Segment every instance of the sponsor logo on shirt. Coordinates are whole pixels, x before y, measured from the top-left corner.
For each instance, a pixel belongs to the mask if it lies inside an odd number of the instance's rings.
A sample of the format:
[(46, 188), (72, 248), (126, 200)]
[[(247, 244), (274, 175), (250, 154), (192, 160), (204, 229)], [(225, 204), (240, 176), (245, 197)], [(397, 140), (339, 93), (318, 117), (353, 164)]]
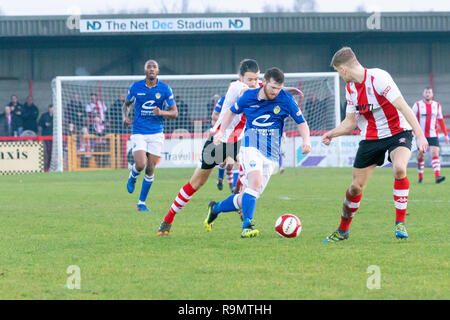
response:
[(137, 93), (137, 95), (146, 95), (146, 93)]
[(269, 114), (265, 114), (255, 118), (252, 122), (252, 124), (255, 126), (262, 127), (266, 127), (270, 126), (275, 123), (273, 122), (265, 122), (269, 120), (270, 116)]
[(384, 91), (383, 91), (382, 95), (386, 97), (386, 96), (391, 89), (390, 85), (389, 87), (388, 85)]
[(146, 101), (142, 106), (143, 109), (148, 110), (153, 109), (154, 107), (153, 105), (155, 101), (153, 100), (148, 100), (150, 101)]
[(358, 105), (355, 107), (358, 112), (361, 113), (365, 113), (370, 112), (374, 109), (374, 105), (372, 104), (361, 104), (363, 105)]

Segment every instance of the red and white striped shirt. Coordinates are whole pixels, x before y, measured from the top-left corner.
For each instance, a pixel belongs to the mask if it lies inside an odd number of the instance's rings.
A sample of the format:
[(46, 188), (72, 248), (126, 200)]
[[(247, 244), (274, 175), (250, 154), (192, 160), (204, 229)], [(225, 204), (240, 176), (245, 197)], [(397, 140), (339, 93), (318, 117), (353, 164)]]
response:
[[(236, 81), (231, 83), (226, 94), (224, 102), (218, 119), (213, 127), (211, 128), (210, 133), (213, 134), (217, 133), (220, 130), (222, 122), (227, 110), (229, 110), (237, 101), (240, 96), (242, 91), (249, 88), (246, 84), (240, 81)], [(245, 115), (241, 114), (236, 114), (231, 123), (225, 131), (222, 138), (222, 142), (227, 143), (233, 143), (238, 141), (243, 138), (244, 133), (245, 121), (246, 123)]]
[(437, 127), (438, 119), (443, 119), (442, 109), (439, 103), (435, 101), (431, 101), (430, 104), (423, 100), (416, 102), (412, 108), (426, 137), (437, 137)]
[(413, 130), (402, 113), (393, 106), (392, 102), (398, 98), (401, 94), (397, 86), (388, 72), (377, 68), (372, 69), (365, 69), (364, 79), (362, 83), (348, 83), (346, 86), (347, 113), (356, 113), (356, 117), (361, 134), (362, 139), (367, 140), (375, 140), (389, 137), (407, 130)]

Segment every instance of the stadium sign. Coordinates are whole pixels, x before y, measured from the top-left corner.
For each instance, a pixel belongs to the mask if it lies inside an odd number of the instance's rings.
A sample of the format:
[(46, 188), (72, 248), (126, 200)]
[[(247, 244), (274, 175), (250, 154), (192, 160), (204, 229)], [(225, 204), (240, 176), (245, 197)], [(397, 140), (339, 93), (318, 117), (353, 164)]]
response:
[(0, 174), (5, 175), (22, 173), (41, 172), (43, 171), (43, 146), (42, 142), (34, 141), (16, 141), (12, 142), (0, 142)]
[(251, 26), (250, 17), (234, 17), (206, 18), (201, 17), (197, 18), (168, 18), (158, 19), (160, 18), (140, 19), (80, 19), (80, 33), (99, 33), (142, 32), (226, 32), (247, 31), (251, 30)]

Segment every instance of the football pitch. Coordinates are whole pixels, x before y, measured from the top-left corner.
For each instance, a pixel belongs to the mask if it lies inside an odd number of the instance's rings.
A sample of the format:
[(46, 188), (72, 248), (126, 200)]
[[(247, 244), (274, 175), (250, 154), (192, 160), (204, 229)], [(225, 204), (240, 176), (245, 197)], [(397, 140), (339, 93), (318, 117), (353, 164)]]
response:
[[(203, 224), (209, 200), (222, 200), (230, 194), (228, 190), (218, 191), (216, 185), (217, 170), (208, 182), (176, 217), (168, 238), (155, 236), (159, 225), (182, 185), (186, 183), (194, 169), (157, 169), (148, 202), (151, 213), (136, 212), (136, 204), (142, 180), (140, 175), (133, 196), (126, 192), (127, 170), (0, 176), (1, 221), (0, 242), (0, 299), (198, 299), (202, 300), (233, 299), (450, 299), (448, 226), (450, 210), (450, 180), (436, 186), (431, 168), (426, 168), (424, 184), (418, 185), (414, 168), (408, 171), (411, 184), (406, 222), (410, 239), (395, 240), (392, 168), (377, 168), (363, 194), (361, 205), (352, 223), (349, 240), (325, 245), (321, 241), (338, 226), (345, 191), (351, 181), (351, 168), (288, 168), (284, 174), (273, 176), (257, 205), (254, 222), (261, 233), (258, 238), (240, 239), (241, 221), (236, 213), (221, 213), (209, 234), (204, 229)], [(294, 213), (303, 223), (302, 235), (293, 239), (280, 238), (274, 231), (275, 220), (283, 213)], [(68, 286), (68, 279), (75, 279), (67, 271), (70, 266), (78, 270), (79, 289)], [(450, 170), (444, 167), (441, 174), (450, 176)]]

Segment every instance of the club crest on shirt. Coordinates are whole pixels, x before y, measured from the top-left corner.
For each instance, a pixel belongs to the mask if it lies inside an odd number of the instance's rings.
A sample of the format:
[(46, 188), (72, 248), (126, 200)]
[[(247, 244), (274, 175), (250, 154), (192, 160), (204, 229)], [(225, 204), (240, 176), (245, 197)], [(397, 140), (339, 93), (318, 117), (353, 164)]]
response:
[(161, 98), (161, 94), (159, 92), (155, 94), (156, 99), (160, 99)]
[(280, 111), (281, 110), (279, 106), (277, 106), (279, 105), (275, 106), (273, 110), (274, 114), (278, 114)]

